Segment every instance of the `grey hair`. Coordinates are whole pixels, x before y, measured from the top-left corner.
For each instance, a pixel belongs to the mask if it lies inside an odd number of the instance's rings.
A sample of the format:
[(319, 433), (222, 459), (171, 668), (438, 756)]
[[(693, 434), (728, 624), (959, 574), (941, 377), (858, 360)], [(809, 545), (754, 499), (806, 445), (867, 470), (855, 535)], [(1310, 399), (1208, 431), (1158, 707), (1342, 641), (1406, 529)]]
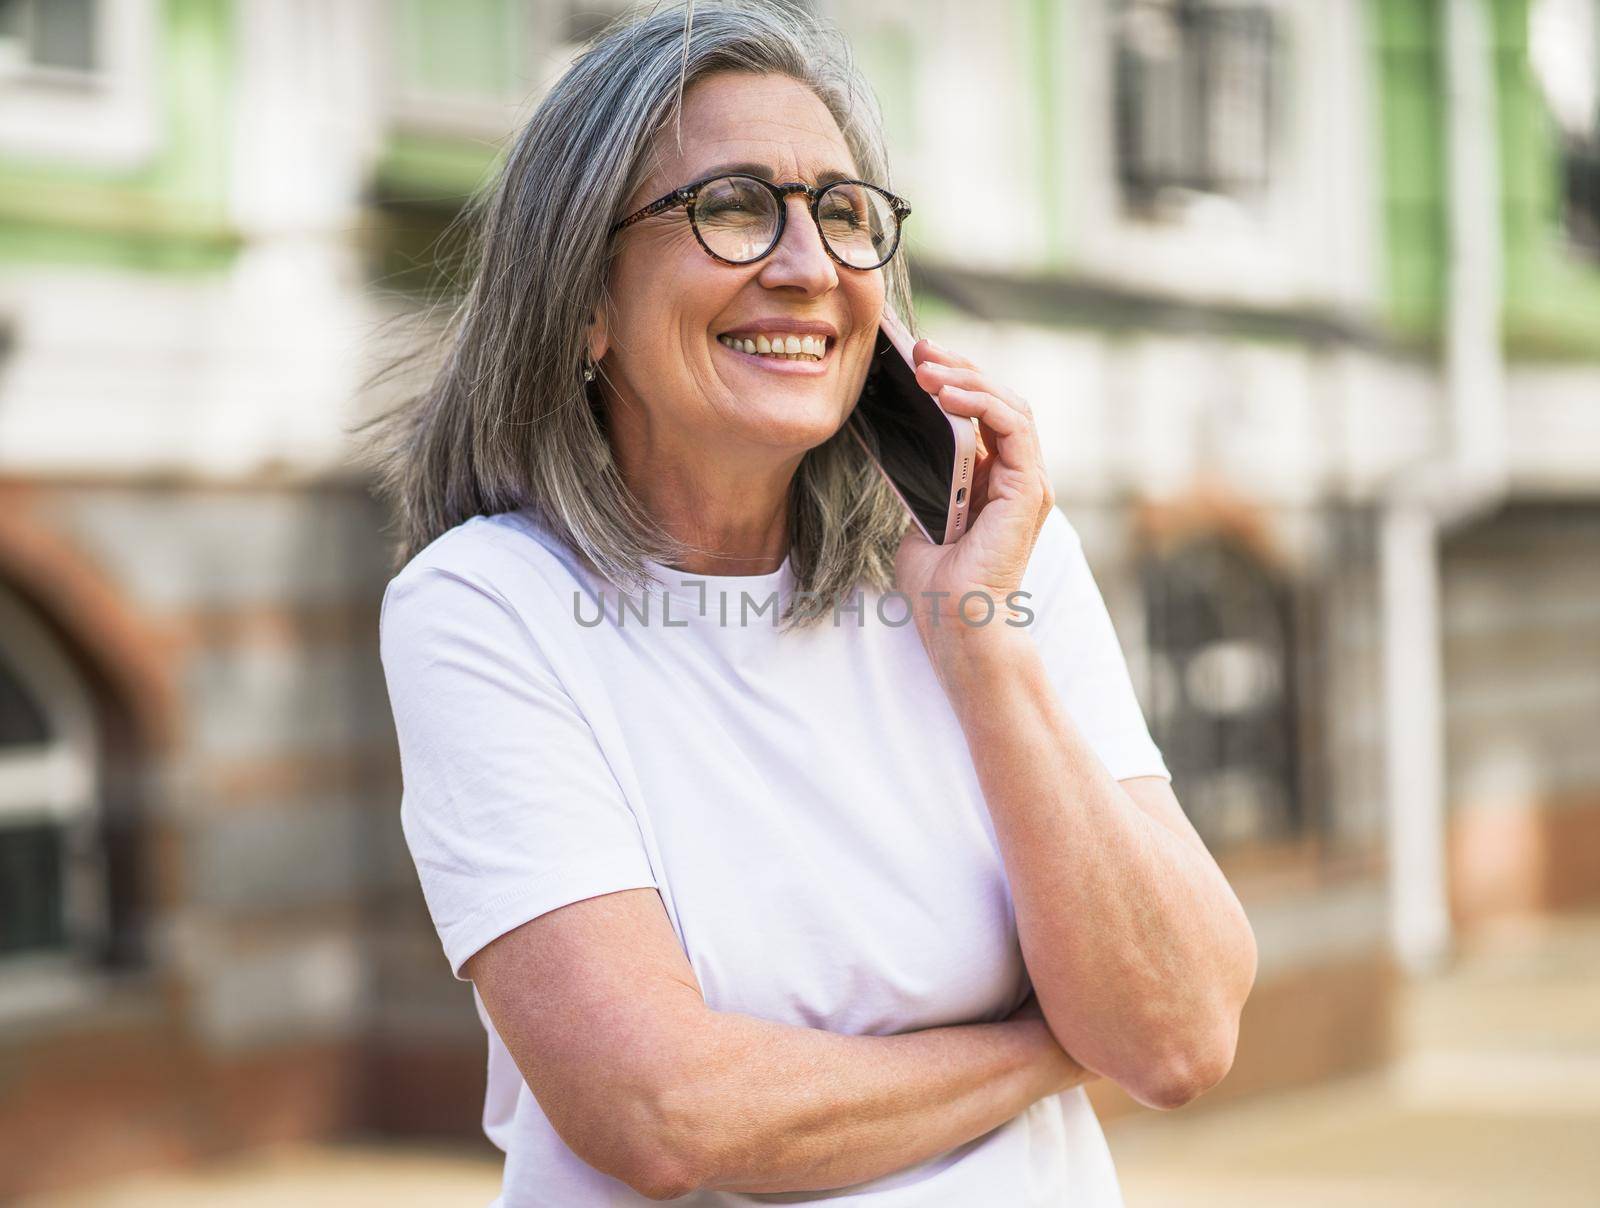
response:
[[(649, 177), (652, 140), (681, 115), (684, 90), (703, 76), (722, 71), (780, 74), (808, 86), (831, 111), (864, 177), (892, 189), (880, 111), (840, 30), (791, 0), (690, 0), (685, 9), (635, 6), (604, 28), (546, 94), (514, 140), (496, 180), (470, 207), (474, 252), (470, 282), (447, 327), (443, 360), (427, 390), (360, 426), (376, 433), (361, 453), (377, 472), (376, 488), (397, 513), (397, 568), (444, 532), (476, 515), (523, 509), (533, 513), (596, 573), (632, 592), (652, 584), (644, 559), (674, 566), (695, 550), (662, 530), (628, 489), (613, 458), (602, 397), (582, 380), (589, 318), (606, 296), (606, 270), (615, 249), (607, 230)], [(805, 454), (793, 478), (789, 501), (790, 563), (797, 593), (782, 616), (785, 629), (817, 622), (828, 613), (814, 602), (847, 599), (862, 583), (885, 591), (892, 585), (894, 554), (909, 521), (903, 505), (849, 431), (854, 424), (870, 444), (872, 432), (853, 417), (829, 439)], [(904, 250), (884, 267), (887, 306), (915, 333)]]

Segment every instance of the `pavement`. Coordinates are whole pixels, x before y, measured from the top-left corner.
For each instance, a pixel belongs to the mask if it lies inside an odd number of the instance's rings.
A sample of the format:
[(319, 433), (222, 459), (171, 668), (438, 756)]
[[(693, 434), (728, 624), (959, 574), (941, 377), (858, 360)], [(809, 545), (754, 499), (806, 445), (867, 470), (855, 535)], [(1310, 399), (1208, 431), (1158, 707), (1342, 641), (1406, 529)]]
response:
[[(1381, 1072), (1239, 1103), (1122, 1118), (1106, 1126), (1128, 1208), (1320, 1208), (1331, 1205), (1388, 1208), (1600, 1205), (1600, 915), (1508, 925), (1476, 937), (1444, 973), (1409, 984), (1398, 1003), (1401, 1058)], [(267, 1151), (201, 1170), (117, 1180), (115, 1184), (29, 1202), (29, 1208), (262, 1208), (281, 1206), (484, 1208), (499, 1191), (499, 1164), (476, 1153), (405, 1146), (340, 1144)]]

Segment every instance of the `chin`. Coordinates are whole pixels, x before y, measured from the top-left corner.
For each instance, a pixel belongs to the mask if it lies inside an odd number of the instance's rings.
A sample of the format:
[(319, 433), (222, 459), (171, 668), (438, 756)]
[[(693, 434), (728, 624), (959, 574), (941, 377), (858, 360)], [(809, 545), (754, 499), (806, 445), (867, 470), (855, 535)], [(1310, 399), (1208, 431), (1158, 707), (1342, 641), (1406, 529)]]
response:
[(795, 447), (812, 448), (824, 443), (835, 435), (844, 423), (848, 414), (831, 404), (798, 414), (791, 412), (770, 412), (759, 417), (752, 417), (747, 429), (751, 439), (760, 443)]

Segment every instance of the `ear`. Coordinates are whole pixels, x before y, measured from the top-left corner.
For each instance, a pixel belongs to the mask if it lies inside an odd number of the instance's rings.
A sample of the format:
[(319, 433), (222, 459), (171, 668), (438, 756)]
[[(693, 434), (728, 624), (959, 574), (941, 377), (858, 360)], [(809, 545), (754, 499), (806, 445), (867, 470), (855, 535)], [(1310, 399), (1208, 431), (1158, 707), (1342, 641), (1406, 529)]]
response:
[(603, 306), (597, 307), (589, 319), (586, 331), (586, 342), (590, 358), (597, 364), (605, 355), (609, 347), (608, 328)]

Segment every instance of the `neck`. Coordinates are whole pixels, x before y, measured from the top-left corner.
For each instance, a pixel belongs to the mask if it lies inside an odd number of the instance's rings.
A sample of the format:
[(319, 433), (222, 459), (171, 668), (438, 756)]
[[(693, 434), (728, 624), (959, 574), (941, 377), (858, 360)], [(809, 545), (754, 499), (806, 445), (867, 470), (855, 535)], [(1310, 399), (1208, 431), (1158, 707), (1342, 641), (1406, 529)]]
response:
[(646, 446), (613, 436), (613, 451), (625, 483), (660, 527), (692, 550), (675, 563), (676, 569), (695, 574), (737, 576), (769, 574), (778, 570), (789, 550), (789, 491), (803, 453), (757, 446), (719, 447), (714, 461), (704, 456), (704, 442), (698, 442), (694, 456), (661, 444)]

